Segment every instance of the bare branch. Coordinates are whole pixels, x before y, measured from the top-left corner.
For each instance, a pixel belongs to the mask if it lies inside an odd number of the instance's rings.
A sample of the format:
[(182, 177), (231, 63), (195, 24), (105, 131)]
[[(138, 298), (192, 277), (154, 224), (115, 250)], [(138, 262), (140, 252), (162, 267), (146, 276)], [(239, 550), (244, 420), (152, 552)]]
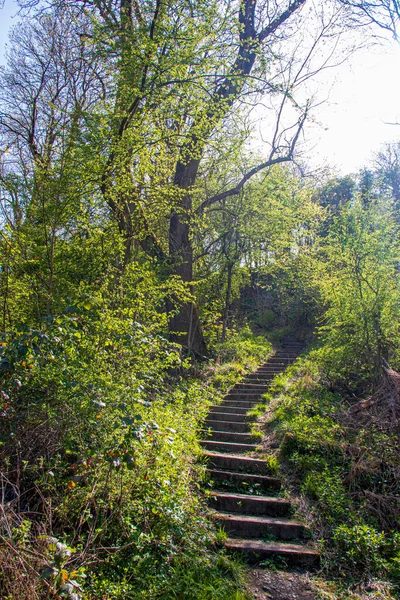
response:
[(258, 42), (263, 43), (267, 37), (276, 32), (276, 30), (296, 12), (301, 6), (305, 4), (306, 0), (295, 0), (294, 2), (290, 3), (288, 9), (282, 13), (260, 32), (258, 36)]
[(221, 201), (226, 198), (238, 194), (249, 180), (258, 173), (274, 165), (292, 161), (293, 160), (295, 148), (304, 125), (307, 115), (307, 111), (305, 111), (298, 123), (298, 128), (295, 135), (292, 140), (286, 155), (274, 157), (276, 151), (274, 147), (272, 150), (270, 156), (266, 161), (258, 165), (246, 173), (238, 183), (237, 185), (225, 191), (208, 198), (200, 204), (196, 211), (196, 214), (200, 214), (208, 207)]

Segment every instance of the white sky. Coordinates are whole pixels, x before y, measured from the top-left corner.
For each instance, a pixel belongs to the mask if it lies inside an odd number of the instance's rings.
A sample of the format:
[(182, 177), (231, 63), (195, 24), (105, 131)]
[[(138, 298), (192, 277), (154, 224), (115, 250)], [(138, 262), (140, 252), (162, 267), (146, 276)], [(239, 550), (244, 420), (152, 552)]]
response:
[(333, 166), (337, 166), (342, 173), (350, 173), (365, 165), (371, 157), (372, 153), (378, 151), (381, 145), (386, 142), (400, 140), (400, 126), (388, 124), (400, 121), (400, 45), (394, 42), (386, 42), (384, 47), (376, 47), (360, 51), (336, 71), (334, 79), (328, 80), (333, 76), (332, 72), (325, 72), (326, 95), (329, 99), (318, 110), (318, 121), (324, 126), (320, 128), (314, 127), (312, 132), (315, 160), (325, 160)]
[[(329, 165), (344, 174), (353, 172), (366, 165), (373, 152), (377, 151), (384, 142), (400, 140), (400, 126), (385, 124), (392, 122), (400, 122), (400, 45), (388, 40), (384, 46), (360, 51), (335, 71), (326, 71), (321, 78), (321, 94), (328, 99), (318, 110), (318, 124), (307, 129), (307, 140), (309, 159), (316, 166)], [(0, 11), (0, 64), (4, 64), (4, 52), (9, 28), (19, 19), (15, 17), (17, 10), (14, 0), (5, 0), (5, 6)]]

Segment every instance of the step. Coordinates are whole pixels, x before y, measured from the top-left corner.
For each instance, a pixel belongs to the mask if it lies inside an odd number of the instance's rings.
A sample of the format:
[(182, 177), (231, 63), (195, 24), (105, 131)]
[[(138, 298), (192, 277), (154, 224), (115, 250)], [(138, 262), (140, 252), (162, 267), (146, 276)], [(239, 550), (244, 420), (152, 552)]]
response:
[(319, 553), (314, 549), (307, 546), (274, 542), (265, 542), (257, 540), (239, 539), (228, 538), (225, 543), (225, 547), (230, 550), (244, 554), (250, 564), (256, 564), (262, 561), (273, 559), (275, 557), (281, 558), (287, 566), (294, 567), (318, 567), (320, 560)]
[(239, 406), (235, 407), (226, 406), (226, 404), (222, 405), (214, 405), (210, 407), (210, 415), (215, 414), (215, 412), (222, 412), (225, 414), (229, 413), (244, 416), (246, 415), (249, 409), (248, 408)]
[(232, 455), (209, 451), (204, 451), (204, 455), (208, 460), (209, 464), (219, 470), (224, 469), (236, 472), (234, 473), (242, 472), (249, 474), (265, 475), (268, 476), (271, 474), (267, 463), (263, 460), (250, 457)]
[(243, 432), (227, 431), (214, 430), (208, 431), (206, 430), (203, 432), (207, 442), (208, 441), (229, 442), (241, 444), (254, 444), (254, 437), (248, 431), (244, 433)]
[(247, 401), (256, 402), (262, 397), (265, 392), (261, 393), (259, 391), (255, 392), (254, 391), (247, 393), (242, 390), (232, 390), (224, 399), (224, 403), (234, 400), (240, 400)]
[(275, 376), (280, 374), (286, 369), (283, 367), (280, 369), (275, 368), (267, 369), (263, 370), (257, 373), (257, 377), (269, 377), (271, 381)]
[(277, 355), (275, 356), (265, 363), (259, 366), (257, 370), (264, 369), (262, 368), (276, 367), (281, 363), (285, 363), (289, 361), (293, 361), (296, 360), (297, 356), (289, 356), (285, 354), (286, 355)]
[(234, 390), (248, 390), (249, 392), (256, 391), (254, 392), (262, 391), (262, 389), (266, 389), (268, 387), (266, 384), (246, 383), (237, 383), (233, 389)]
[(243, 381), (248, 381), (250, 382), (259, 379), (265, 379), (269, 381), (274, 377), (275, 373), (272, 373), (268, 371), (262, 371), (258, 372), (257, 370), (257, 373), (251, 373), (244, 378)]
[(303, 524), (295, 520), (272, 517), (241, 515), (219, 512), (214, 512), (213, 517), (223, 528), (228, 533), (233, 537), (250, 538), (258, 538), (262, 539), (271, 535), (281, 540), (298, 539), (304, 535), (305, 529)]
[(246, 375), (243, 381), (253, 381), (262, 378), (268, 379), (268, 380), (272, 379), (273, 375), (272, 373), (261, 371), (263, 372), (257, 372)]
[(264, 377), (262, 376), (254, 377), (251, 379), (244, 379), (243, 382), (247, 382), (254, 383), (260, 385), (269, 386), (271, 382), (275, 375), (271, 377)]
[(225, 420), (221, 418), (223, 420), (216, 420), (207, 418), (205, 422), (205, 427), (208, 427), (216, 431), (222, 431), (238, 433), (245, 433), (249, 432), (249, 425), (244, 422), (242, 415), (238, 415), (242, 418), (241, 422)]
[(273, 490), (276, 491), (281, 488), (281, 482), (278, 478), (247, 473), (240, 473), (231, 471), (227, 471), (215, 469), (207, 469), (211, 479), (216, 486), (219, 483), (228, 483), (239, 486), (244, 489), (248, 483), (248, 487), (257, 487), (265, 491)]
[(281, 373), (284, 369), (287, 366), (282, 364), (283, 365), (272, 365), (268, 366), (268, 365), (259, 369), (259, 370), (254, 373), (258, 374), (264, 374), (264, 373), (268, 374)]
[[(211, 421), (220, 421), (242, 423), (249, 423), (250, 419), (247, 414), (247, 409), (238, 408), (238, 412), (225, 412), (229, 409), (230, 411), (233, 407), (227, 406), (229, 407), (219, 410), (221, 411), (214, 410), (208, 414), (207, 418)], [(245, 410), (246, 412), (242, 412)]]
[(213, 491), (210, 500), (211, 506), (217, 510), (226, 513), (243, 513), (246, 515), (257, 515), (277, 517), (286, 517), (290, 512), (291, 504), (287, 499), (264, 496), (248, 495), (239, 493), (223, 492)]
[(246, 391), (235, 387), (230, 390), (228, 394), (224, 398), (224, 400), (227, 399), (242, 397), (250, 399), (256, 399), (260, 397), (264, 392), (257, 388), (252, 387), (247, 389)]
[(202, 446), (208, 450), (219, 452), (228, 453), (239, 453), (254, 452), (258, 445), (247, 443), (237, 443), (220, 441), (206, 440), (201, 440), (200, 442)]
[(225, 409), (227, 407), (233, 407), (245, 409), (248, 411), (251, 408), (256, 404), (258, 399), (249, 400), (245, 400), (241, 399), (237, 398), (239, 399), (234, 399), (224, 400), (223, 404), (219, 405)]

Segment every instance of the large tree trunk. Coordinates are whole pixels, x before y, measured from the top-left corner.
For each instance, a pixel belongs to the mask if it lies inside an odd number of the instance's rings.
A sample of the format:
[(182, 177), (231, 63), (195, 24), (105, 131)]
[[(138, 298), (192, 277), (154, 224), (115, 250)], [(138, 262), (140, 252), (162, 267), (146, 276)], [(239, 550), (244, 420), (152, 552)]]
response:
[[(185, 282), (190, 284), (193, 280), (193, 252), (190, 237), (190, 225), (189, 221), (192, 208), (192, 198), (190, 190), (194, 183), (197, 175), (199, 164), (199, 160), (191, 160), (185, 165), (178, 161), (174, 182), (176, 186), (185, 191), (180, 203), (180, 215), (175, 210), (170, 213), (169, 247), (171, 266), (173, 273), (178, 275)], [(171, 318), (169, 326), (172, 338), (186, 347), (188, 351), (202, 356), (207, 352), (198, 315), (197, 307), (194, 303), (188, 302), (181, 306), (179, 312)]]

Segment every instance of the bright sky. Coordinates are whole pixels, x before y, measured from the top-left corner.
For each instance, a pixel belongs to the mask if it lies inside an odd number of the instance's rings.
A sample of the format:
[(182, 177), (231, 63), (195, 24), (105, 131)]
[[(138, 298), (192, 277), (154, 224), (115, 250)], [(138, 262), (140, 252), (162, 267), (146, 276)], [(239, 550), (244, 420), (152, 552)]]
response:
[(400, 123), (400, 44), (390, 41), (383, 46), (360, 51), (350, 60), (339, 68), (333, 81), (328, 82), (333, 73), (326, 71), (325, 78), (328, 100), (318, 109), (318, 121), (324, 126), (320, 128), (313, 128), (313, 140), (314, 152), (321, 160), (325, 159), (333, 166), (337, 166), (342, 173), (350, 173), (365, 165), (370, 159), (372, 154), (380, 149), (385, 142), (400, 141), (400, 125), (390, 125), (390, 123)]
[[(384, 142), (400, 140), (400, 126), (386, 124), (400, 121), (400, 45), (389, 41), (382, 47), (378, 46), (361, 51), (335, 71), (326, 71), (321, 80), (321, 87), (324, 98), (329, 98), (318, 110), (318, 121), (320, 125), (309, 128), (307, 133), (310, 159), (315, 166), (327, 164), (345, 174), (353, 172), (367, 163), (373, 152), (377, 151)], [(0, 64), (4, 64), (4, 52), (9, 28), (18, 21), (16, 3), (12, 0), (5, 0), (5, 6), (0, 11)]]

